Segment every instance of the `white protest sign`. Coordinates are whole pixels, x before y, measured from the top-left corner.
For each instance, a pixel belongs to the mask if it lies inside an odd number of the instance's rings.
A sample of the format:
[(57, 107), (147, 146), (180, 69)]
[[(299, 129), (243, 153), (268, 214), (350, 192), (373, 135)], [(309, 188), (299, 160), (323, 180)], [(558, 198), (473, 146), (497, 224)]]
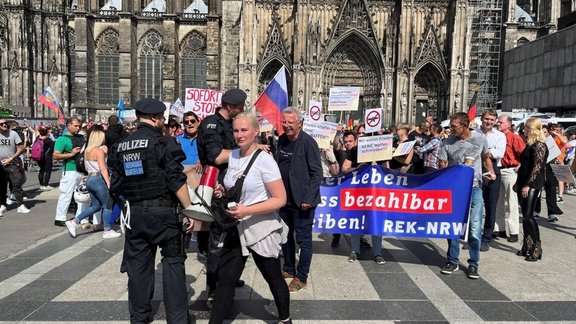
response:
[(310, 100), (309, 105), (308, 114), (311, 119), (315, 121), (319, 121), (322, 120), (322, 103), (318, 101)]
[(365, 125), (365, 132), (368, 133), (372, 133), (377, 132), (381, 130), (382, 119), (382, 115), (383, 111), (382, 108), (376, 108), (372, 109), (367, 109), (365, 113), (364, 123)]
[(393, 157), (406, 155), (410, 153), (410, 152), (413, 148), (416, 142), (417, 141), (407, 141), (409, 142), (404, 142), (400, 144), (399, 145), (395, 150), (393, 156)]
[(220, 107), (223, 91), (219, 90), (202, 89), (192, 88), (186, 88), (185, 107), (184, 112), (191, 111), (195, 112), (201, 120), (207, 116), (215, 113), (216, 108)]
[(553, 137), (549, 135), (546, 140), (546, 144), (549, 152), (547, 162), (545, 163), (548, 163), (561, 154), (561, 152), (559, 148), (555, 142)]
[(170, 110), (171, 104), (170, 102), (163, 102), (166, 108), (163, 114), (165, 119), (165, 123), (168, 123)]
[(558, 181), (560, 181), (564, 182), (568, 184), (575, 183), (575, 180), (570, 168), (570, 166), (566, 165), (556, 164), (552, 163), (550, 165), (554, 174)]
[(388, 135), (370, 136), (364, 136), (358, 138), (358, 152), (357, 163), (363, 163), (375, 161), (389, 160), (392, 158), (393, 142), (393, 135), (389, 134)]
[(325, 121), (314, 121), (310, 119), (312, 118), (307, 118), (304, 122), (303, 131), (315, 139), (318, 144), (319, 148), (327, 149), (331, 147), (332, 141), (337, 131), (337, 126), (339, 124)]
[(361, 87), (336, 87), (330, 89), (330, 92), (328, 106), (328, 111), (358, 111), (359, 98)]
[(123, 113), (123, 122), (126, 123), (134, 122), (136, 119), (136, 117), (135, 110), (131, 109), (129, 110), (124, 110)]
[(172, 115), (176, 116), (180, 118), (183, 118), (184, 108), (179, 98), (177, 98), (175, 102), (171, 105), (169, 114)]

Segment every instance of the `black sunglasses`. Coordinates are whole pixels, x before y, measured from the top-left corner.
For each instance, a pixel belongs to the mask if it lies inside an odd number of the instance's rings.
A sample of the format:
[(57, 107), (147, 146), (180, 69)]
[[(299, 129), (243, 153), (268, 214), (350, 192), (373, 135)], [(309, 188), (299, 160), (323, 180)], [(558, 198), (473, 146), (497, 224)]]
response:
[(186, 125), (191, 124), (196, 124), (198, 121), (194, 119), (192, 120), (185, 120), (182, 122)]
[(6, 122), (2, 122), (4, 123), (0, 123), (0, 126), (8, 126), (8, 123)]

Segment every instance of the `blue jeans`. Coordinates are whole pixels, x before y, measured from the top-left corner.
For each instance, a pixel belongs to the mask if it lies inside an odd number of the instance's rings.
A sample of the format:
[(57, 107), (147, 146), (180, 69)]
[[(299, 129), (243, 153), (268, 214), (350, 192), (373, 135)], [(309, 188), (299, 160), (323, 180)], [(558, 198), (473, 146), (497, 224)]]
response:
[[(314, 209), (303, 211), (297, 208), (287, 206), (280, 209), (279, 214), (289, 228), (287, 243), (283, 244), (282, 248), (284, 259), (284, 271), (295, 275), (301, 282), (306, 282), (308, 276), (312, 258), (312, 229), (314, 217)], [(300, 247), (299, 262), (296, 268), (296, 251), (295, 242)]]
[[(480, 249), (482, 233), (481, 224), (482, 220), (483, 196), (481, 187), (473, 187), (472, 191), (469, 217), (470, 219), (468, 229), (468, 234), (469, 256), (468, 262), (470, 266), (478, 267), (480, 255)], [(458, 260), (460, 248), (458, 239), (449, 239), (448, 242), (447, 261), (454, 264), (459, 264), (459, 258)]]
[(86, 182), (86, 186), (88, 190), (91, 201), (91, 206), (83, 211), (75, 217), (75, 221), (78, 223), (83, 219), (88, 217), (104, 208), (103, 211), (102, 216), (104, 224), (104, 230), (106, 231), (110, 230), (111, 220), (111, 209), (107, 208), (109, 197), (109, 193), (108, 188), (101, 174), (99, 173), (95, 175), (89, 174)]
[[(382, 254), (381, 250), (382, 246), (382, 236), (378, 235), (372, 235), (372, 246), (374, 257), (383, 255)], [(357, 234), (351, 234), (351, 242), (352, 252), (354, 252), (358, 254), (360, 254), (360, 244), (361, 236), (363, 235)]]

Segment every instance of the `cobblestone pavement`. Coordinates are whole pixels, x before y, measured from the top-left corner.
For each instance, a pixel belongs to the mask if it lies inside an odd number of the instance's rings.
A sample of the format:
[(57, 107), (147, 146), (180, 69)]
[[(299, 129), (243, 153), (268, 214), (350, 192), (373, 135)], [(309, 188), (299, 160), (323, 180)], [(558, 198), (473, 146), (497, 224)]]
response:
[[(481, 254), (480, 280), (469, 280), (465, 274), (467, 250), (461, 252), (461, 270), (451, 275), (439, 274), (445, 260), (446, 240), (384, 238), (383, 248), (384, 265), (377, 265), (371, 258), (371, 249), (365, 249), (356, 263), (346, 261), (350, 251), (349, 238), (343, 239), (338, 248), (330, 247), (331, 235), (319, 234), (314, 235), (314, 254), (308, 288), (291, 296), (291, 313), (296, 323), (383, 323), (400, 321), (413, 322), (451, 322), (470, 323), (490, 321), (497, 322), (576, 322), (576, 252), (576, 220), (574, 216), (576, 197), (566, 194), (560, 207), (565, 211), (557, 223), (548, 223), (545, 217), (539, 219), (543, 244), (543, 260), (531, 264), (515, 254), (521, 243), (508, 243), (505, 238), (493, 241), (490, 250)], [(101, 233), (88, 233), (75, 238), (70, 237), (65, 228), (53, 226), (54, 214), (58, 189), (40, 192), (35, 185), (27, 185), (31, 214), (17, 214), (13, 205), (0, 221), (0, 323), (126, 323), (129, 319), (127, 300), (127, 276), (119, 272), (124, 238), (103, 240)], [(250, 258), (242, 277), (246, 282), (245, 286), (237, 289), (230, 320), (235, 323), (274, 323), (276, 310), (267, 286)], [(191, 314), (194, 322), (206, 323), (209, 313), (206, 307), (205, 274), (204, 264), (191, 247), (186, 264)], [(157, 283), (154, 297), (157, 323), (166, 321), (162, 302), (161, 267), (157, 267)]]

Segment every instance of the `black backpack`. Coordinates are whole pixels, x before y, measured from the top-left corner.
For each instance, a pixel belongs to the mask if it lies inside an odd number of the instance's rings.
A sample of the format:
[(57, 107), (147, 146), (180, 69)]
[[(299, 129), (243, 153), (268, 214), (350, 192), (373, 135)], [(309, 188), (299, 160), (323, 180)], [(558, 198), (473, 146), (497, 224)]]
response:
[(77, 154), (73, 157), (73, 158), (75, 162), (77, 172), (79, 172), (85, 175), (89, 174), (88, 173), (85, 167), (85, 148), (86, 142), (85, 138), (81, 135), (76, 135), (72, 136), (68, 135), (71, 139), (73, 144), (73, 148), (79, 147), (82, 150)]

